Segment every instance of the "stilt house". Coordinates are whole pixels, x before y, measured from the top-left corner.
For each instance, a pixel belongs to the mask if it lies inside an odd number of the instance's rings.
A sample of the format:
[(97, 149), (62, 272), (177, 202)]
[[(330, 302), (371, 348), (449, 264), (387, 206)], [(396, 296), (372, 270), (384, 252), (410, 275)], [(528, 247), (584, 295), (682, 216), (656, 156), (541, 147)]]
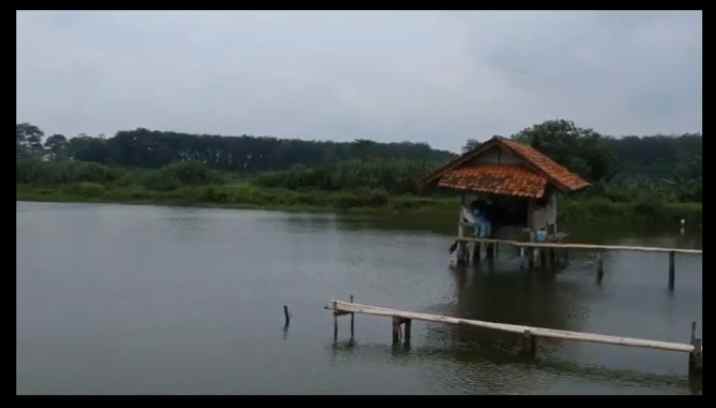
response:
[[(467, 206), (476, 201), (488, 203), (493, 210), (493, 235), (501, 238), (520, 239), (514, 235), (519, 231), (519, 236), (532, 240), (538, 230), (544, 230), (548, 240), (558, 236), (557, 225), (558, 198), (560, 194), (577, 191), (588, 187), (589, 183), (530, 146), (500, 137), (494, 137), (475, 149), (460, 156), (434, 171), (423, 180), (423, 187), (449, 189), (460, 193), (463, 206)], [(463, 236), (463, 220), (461, 215), (458, 227), (460, 236)]]

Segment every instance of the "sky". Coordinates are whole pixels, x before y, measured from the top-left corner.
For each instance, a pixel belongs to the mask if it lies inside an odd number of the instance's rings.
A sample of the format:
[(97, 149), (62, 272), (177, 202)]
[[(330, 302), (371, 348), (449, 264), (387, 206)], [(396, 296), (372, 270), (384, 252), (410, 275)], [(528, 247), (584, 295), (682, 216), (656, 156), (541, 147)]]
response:
[(361, 138), (384, 142), (409, 141), (458, 152), (468, 139), (486, 140), (494, 135), (508, 136), (543, 121), (561, 118), (610, 136), (702, 132), (702, 13), (698, 11), (625, 12), (405, 11), (53, 11), (21, 11), (17, 13), (16, 122), (31, 122), (49, 135), (59, 133), (71, 138), (81, 133), (111, 137), (118, 131), (142, 128), (202, 134), (268, 136), (314, 140), (350, 141)]

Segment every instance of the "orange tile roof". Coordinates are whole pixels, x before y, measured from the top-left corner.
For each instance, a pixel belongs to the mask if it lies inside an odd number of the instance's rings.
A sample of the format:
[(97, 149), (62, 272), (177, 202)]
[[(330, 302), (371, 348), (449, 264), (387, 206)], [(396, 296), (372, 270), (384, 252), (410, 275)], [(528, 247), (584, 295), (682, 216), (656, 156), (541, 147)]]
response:
[(514, 165), (483, 164), (475, 166), (467, 166), (447, 171), (438, 181), (438, 186), (456, 189), (522, 197), (542, 198), (547, 181), (546, 177), (530, 171), (522, 167)]
[(577, 190), (590, 185), (590, 184), (577, 175), (571, 172), (548, 157), (530, 146), (506, 139), (500, 139), (500, 142), (507, 146), (525, 159), (537, 167), (547, 175), (553, 181), (570, 190)]

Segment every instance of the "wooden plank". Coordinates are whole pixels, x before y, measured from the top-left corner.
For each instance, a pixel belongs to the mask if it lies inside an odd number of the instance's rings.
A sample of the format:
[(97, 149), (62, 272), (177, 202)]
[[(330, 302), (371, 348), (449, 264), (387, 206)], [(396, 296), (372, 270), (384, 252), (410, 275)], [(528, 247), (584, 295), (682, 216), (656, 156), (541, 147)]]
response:
[(601, 250), (615, 250), (630, 251), (653, 252), (671, 252), (685, 254), (702, 254), (702, 250), (690, 249), (667, 248), (651, 247), (624, 246), (569, 243), (527, 242), (482, 238), (458, 237), (458, 241), (492, 243), (497, 243), (511, 245), (519, 247), (542, 248), (586, 249)]
[(499, 323), (430, 314), (403, 311), (389, 308), (338, 301), (332, 301), (335, 308), (342, 311), (387, 317), (472, 326), (521, 334), (528, 330), (534, 336), (589, 342), (635, 347), (641, 347), (668, 351), (691, 352), (695, 349), (692, 344), (659, 341), (570, 331), (511, 324)]

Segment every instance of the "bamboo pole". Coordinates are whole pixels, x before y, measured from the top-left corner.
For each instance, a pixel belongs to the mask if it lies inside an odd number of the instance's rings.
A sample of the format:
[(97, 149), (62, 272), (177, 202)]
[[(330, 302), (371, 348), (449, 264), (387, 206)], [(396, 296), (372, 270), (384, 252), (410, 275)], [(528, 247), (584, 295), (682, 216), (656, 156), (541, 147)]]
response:
[(392, 318), (394, 326), (394, 336), (399, 336), (399, 331), (396, 327), (396, 322), (402, 319), (419, 320), (433, 322), (472, 326), (521, 334), (528, 330), (532, 336), (617, 345), (632, 347), (639, 347), (670, 351), (685, 352), (690, 353), (696, 348), (691, 344), (650, 340), (599, 334), (571, 331), (492, 322), (421, 313), (410, 312), (394, 309), (368, 305), (338, 301), (332, 301), (335, 308), (340, 311), (358, 313)]
[(458, 237), (458, 241), (490, 243), (498, 243), (520, 247), (535, 248), (553, 248), (576, 249), (599, 250), (615, 250), (628, 251), (651, 252), (672, 252), (682, 254), (702, 255), (703, 250), (689, 249), (650, 247), (625, 246), (607, 245), (584, 244), (574, 243), (549, 243), (525, 242), (509, 240), (504, 240), (484, 238)]

